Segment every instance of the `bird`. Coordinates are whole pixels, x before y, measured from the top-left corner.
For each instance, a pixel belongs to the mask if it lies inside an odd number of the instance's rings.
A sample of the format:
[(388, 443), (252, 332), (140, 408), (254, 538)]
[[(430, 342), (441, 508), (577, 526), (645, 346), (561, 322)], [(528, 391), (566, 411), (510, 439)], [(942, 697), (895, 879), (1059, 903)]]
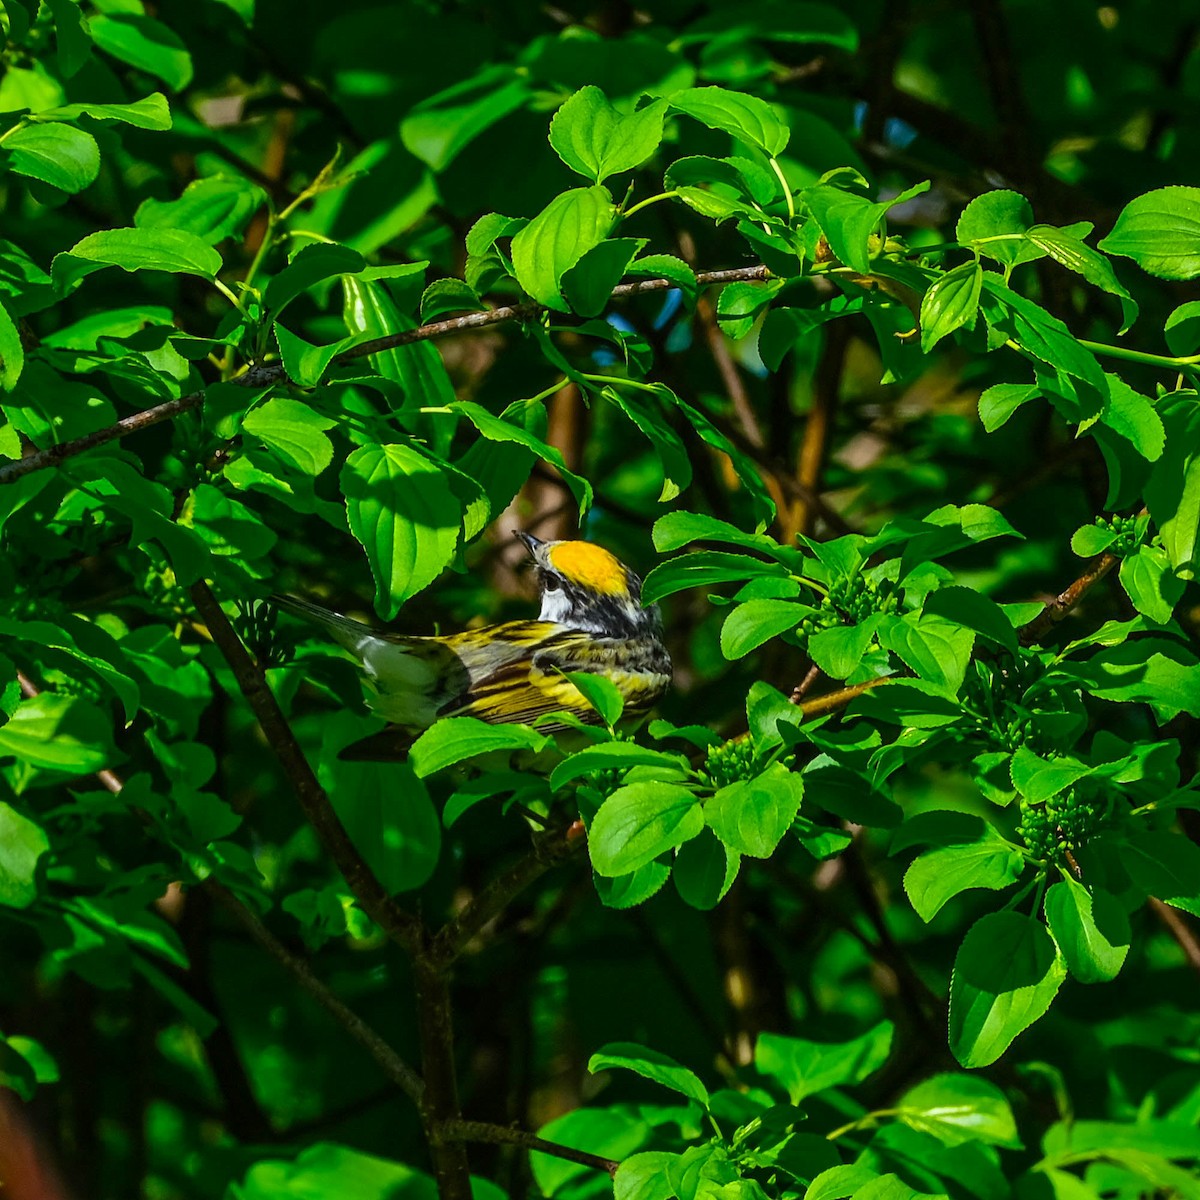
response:
[[(669, 689), (672, 665), (663, 638), (663, 623), (658, 607), (641, 605), (641, 579), (605, 548), (583, 540), (543, 540), (521, 531), (516, 534), (529, 551), (537, 573), (541, 605), (538, 619), (497, 623), (444, 636), (416, 636), (380, 630), (293, 596), (274, 595), (269, 601), (278, 608), (319, 626), (358, 660), (367, 683), (369, 708), (388, 722), (386, 728), (346, 747), (339, 757), (353, 761), (388, 761), (405, 758), (415, 738), (442, 717), (473, 717), (492, 724), (527, 723), (560, 711), (585, 724), (600, 724), (601, 717), (564, 673), (581, 672), (601, 675), (615, 685), (625, 700), (624, 717), (643, 716)], [(562, 721), (538, 726), (545, 733), (570, 727)]]

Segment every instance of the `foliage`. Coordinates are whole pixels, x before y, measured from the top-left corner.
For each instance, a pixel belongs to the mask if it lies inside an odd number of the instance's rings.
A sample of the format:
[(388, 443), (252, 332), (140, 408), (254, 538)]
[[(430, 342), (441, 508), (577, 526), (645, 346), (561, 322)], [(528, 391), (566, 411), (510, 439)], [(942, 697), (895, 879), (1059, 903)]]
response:
[[(1195, 82), (1166, 51), (1186, 17), (1151, 5), (1066, 11), (1076, 37), (1038, 38), (1027, 5), (914, 6), (904, 20), (864, 3), (663, 5), (655, 16), (490, 4), (313, 7), (238, 0), (146, 7), (136, 0), (6, 0), (0, 178), (9, 223), (0, 250), (0, 569), (7, 597), (0, 618), (0, 1084), (22, 1100), (80, 1195), (432, 1197), (513, 1194), (628, 1200), (1196, 1197), (1200, 1148), (1196, 735), (1200, 688), (1194, 595), (1200, 532), (1200, 309), (1177, 284), (1200, 278), (1200, 194), (1187, 118)], [(529, 613), (511, 527), (596, 539), (645, 572), (644, 600), (662, 603), (678, 679), (658, 718), (632, 730), (605, 681), (579, 676), (598, 723), (564, 733), (457, 718), (435, 723), (403, 762), (344, 762), (338, 752), (376, 729), (347, 656), (263, 602), (290, 590), (421, 633)], [(18, 1194), (17, 1160), (0, 1148), (0, 1181)]]

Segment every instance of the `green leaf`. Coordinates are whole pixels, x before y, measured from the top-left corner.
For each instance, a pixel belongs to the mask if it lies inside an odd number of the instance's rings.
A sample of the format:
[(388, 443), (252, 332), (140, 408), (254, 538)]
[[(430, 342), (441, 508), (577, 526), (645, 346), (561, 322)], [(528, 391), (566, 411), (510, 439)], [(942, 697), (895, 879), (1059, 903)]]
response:
[[(63, 76), (69, 79), (75, 75), (92, 55), (93, 43), (87, 22), (82, 13), (82, 5), (75, 0), (48, 0), (48, 6), (53, 17), (55, 28), (56, 58)], [(13, 20), (15, 5), (9, 3), (6, 7), (9, 19), (9, 39), (18, 42), (22, 35), (18, 32)], [(33, 8), (36, 14), (36, 3)]]
[(623, 115), (609, 101), (599, 87), (586, 86), (568, 98), (555, 113), (550, 125), (549, 142), (567, 167), (600, 185), (607, 177), (636, 168), (653, 154), (661, 142), (666, 101), (657, 99), (638, 111)]
[(739, 340), (748, 335), (761, 315), (769, 308), (771, 301), (783, 285), (783, 281), (772, 280), (765, 283), (737, 282), (727, 285), (722, 289), (718, 298), (717, 317), (721, 330), (734, 340)]
[(630, 873), (663, 853), (698, 835), (704, 827), (703, 809), (690, 790), (676, 784), (648, 781), (619, 787), (607, 797), (596, 814), (589, 831), (588, 845), (593, 867), (601, 876), (612, 877)]
[(1079, 238), (1065, 230), (1046, 225), (1036, 225), (1026, 230), (1026, 236), (1031, 243), (1044, 251), (1057, 262), (1083, 277), (1088, 282), (1121, 300), (1123, 319), (1119, 333), (1125, 333), (1138, 315), (1138, 306), (1126, 288), (1119, 282), (1111, 264), (1101, 254), (1089, 247)]
[(564, 672), (564, 675), (583, 696), (594, 711), (599, 715), (606, 725), (613, 726), (619, 721), (624, 707), (624, 697), (614, 682), (599, 674), (581, 671), (579, 672)]
[(1069, 877), (1049, 889), (1044, 902), (1046, 917), (1051, 931), (1071, 974), (1082, 983), (1107, 982), (1117, 977), (1128, 953), (1131, 939), (1130, 923), (1123, 907), (1112, 894), (1094, 885), (1087, 887)]
[(437, 1200), (436, 1186), (430, 1177), (413, 1167), (328, 1142), (317, 1142), (286, 1160), (261, 1156), (247, 1171), (243, 1180), (231, 1186), (228, 1194), (231, 1200), (393, 1200)]
[(365, 261), (359, 252), (343, 245), (319, 243), (305, 246), (296, 254), (288, 265), (267, 283), (263, 296), (264, 306), (277, 316), (296, 298), (320, 282), (345, 274), (356, 274), (364, 269)]
[(274, 450), (282, 460), (307, 475), (317, 475), (331, 463), (333, 452), (332, 443), (323, 431), (336, 423), (305, 404), (288, 398), (273, 398), (248, 413), (242, 423), (243, 431), (252, 434)]
[(1108, 236), (1099, 242), (1099, 248), (1109, 254), (1130, 258), (1149, 274), (1165, 279), (1188, 280), (1200, 276), (1200, 188), (1172, 186), (1158, 189), (1137, 197), (1125, 206)]
[[(38, 122), (57, 121), (73, 121), (84, 115), (100, 121), (112, 120), (143, 129), (161, 131), (170, 129), (173, 125), (168, 101), (161, 93), (155, 92), (138, 101), (126, 104), (111, 104), (88, 102), (70, 104), (53, 108), (39, 110), (34, 116)], [(247, 188), (253, 185), (243, 183)]]
[(980, 1076), (946, 1073), (933, 1076), (907, 1091), (896, 1104), (897, 1118), (913, 1129), (930, 1134), (946, 1145), (955, 1146), (977, 1141), (1018, 1150), (1021, 1146), (1011, 1107), (1000, 1089)]
[(661, 1151), (648, 1151), (629, 1156), (621, 1162), (613, 1179), (614, 1200), (672, 1200), (672, 1193), (666, 1177), (667, 1167), (676, 1160), (677, 1154)]
[(588, 746), (567, 756), (564, 760), (556, 765), (550, 776), (550, 787), (556, 792), (574, 780), (597, 771), (624, 770), (637, 766), (659, 767), (672, 771), (687, 771), (687, 760), (681, 755), (655, 750), (626, 741), (612, 741)]
[(420, 779), (470, 758), (497, 750), (526, 750), (538, 753), (552, 743), (549, 737), (523, 725), (495, 725), (470, 717), (450, 717), (439, 720), (415, 741), (409, 753), (409, 761)]
[[(551, 1142), (620, 1161), (626, 1160), (650, 1140), (652, 1131), (646, 1121), (632, 1113), (612, 1108), (578, 1108), (551, 1121), (538, 1131), (539, 1136)], [(530, 1168), (540, 1196), (553, 1197), (561, 1192), (569, 1197), (574, 1189), (568, 1186), (585, 1178), (589, 1183), (595, 1178), (594, 1168), (535, 1151), (530, 1154)], [(358, 1200), (357, 1196), (345, 1200)]]
[(993, 601), (969, 588), (953, 586), (935, 590), (927, 596), (922, 610), (925, 615), (939, 616), (971, 630), (1016, 655), (1018, 651), (1018, 641), (1015, 629), (1003, 610)]
[(721, 788), (704, 804), (703, 819), (724, 845), (741, 854), (758, 858), (769, 858), (795, 820), (804, 794), (804, 779), (777, 761), (755, 779), (737, 781)]
[(157, 77), (175, 92), (184, 89), (191, 81), (193, 74), (192, 61), (184, 43), (174, 31), (156, 19), (127, 12), (93, 15), (89, 21), (90, 34), (99, 48), (120, 61)]
[(788, 600), (770, 599), (754, 599), (738, 605), (730, 611), (722, 626), (720, 640), (722, 654), (729, 660), (737, 660), (776, 636), (793, 628), (811, 609)]
[(672, 109), (685, 114), (711, 128), (723, 131), (772, 158), (777, 157), (788, 143), (790, 131), (768, 103), (760, 98), (714, 86), (683, 89), (670, 95), (669, 102)]
[(737, 876), (741, 861), (740, 855), (725, 845), (708, 829), (678, 848), (671, 873), (677, 893), (688, 906), (703, 911), (710, 911), (725, 897)]
[(179, 198), (171, 201), (145, 200), (138, 208), (134, 219), (137, 227), (180, 229), (210, 244), (242, 234), (249, 220), (265, 202), (265, 195), (261, 188), (240, 177), (212, 176), (191, 182)]
[(971, 261), (954, 268), (938, 278), (923, 296), (920, 309), (921, 350), (928, 354), (940, 340), (961, 327), (973, 324), (978, 309), (983, 279), (982, 266), (976, 261)]
[(853, 626), (840, 625), (821, 630), (807, 638), (806, 650), (815, 664), (833, 679), (846, 680), (862, 665), (862, 661), (883, 622), (883, 618), (877, 615)]
[(694, 1073), (666, 1055), (635, 1043), (609, 1043), (590, 1057), (587, 1069), (593, 1074), (605, 1069), (626, 1069), (699, 1103), (707, 1109), (709, 1103), (709, 1093), (701, 1081)]
[(1008, 267), (1040, 257), (1042, 251), (1030, 243), (1025, 236), (1027, 230), (1034, 224), (1032, 208), (1025, 197), (1013, 191), (999, 189), (979, 195), (966, 206), (956, 226), (956, 240), (972, 247), (982, 254)]
[(91, 134), (70, 125), (48, 124), (31, 124), (18, 127), (9, 134), (2, 145), (8, 153), (8, 166), (14, 172), (40, 180), (71, 194), (81, 191), (93, 182), (99, 173), (100, 161), (99, 147)]
[(1143, 544), (1135, 554), (1122, 559), (1119, 571), (1119, 580), (1134, 607), (1154, 622), (1164, 624), (1171, 620), (1175, 607), (1182, 598), (1185, 590), (1185, 582), (1172, 572), (1166, 551), (1160, 547)]
[(783, 561), (796, 557), (794, 551), (784, 549), (773, 539), (761, 533), (747, 533), (730, 523), (712, 516), (684, 511), (676, 511), (667, 514), (656, 521), (652, 531), (655, 548), (663, 554), (697, 541), (715, 541), (755, 550)]
[(765, 576), (786, 578), (789, 572), (781, 563), (767, 562), (744, 555), (707, 551), (701, 551), (684, 555), (660, 564), (651, 570), (644, 580), (642, 593), (643, 603), (648, 605), (681, 590), (732, 581), (740, 582)]
[(955, 695), (962, 686), (974, 643), (974, 632), (940, 616), (919, 616), (907, 614), (902, 618), (885, 624), (879, 629), (878, 637), (881, 645), (894, 653), (922, 679), (943, 689), (947, 695)]
[(617, 910), (623, 910), (638, 906), (658, 893), (665, 884), (670, 875), (670, 868), (664, 863), (652, 860), (632, 872), (611, 878), (603, 877), (593, 872), (593, 880), (598, 898), (605, 907)]
[(561, 290), (561, 277), (590, 250), (605, 240), (614, 225), (617, 210), (606, 188), (594, 186), (567, 191), (559, 195), (511, 240), (512, 263), (518, 282), (537, 301), (557, 311), (568, 312), (570, 308)]
[(477, 311), (484, 307), (482, 300), (473, 288), (464, 281), (453, 277), (448, 277), (435, 280), (428, 285), (422, 294), (420, 306), (420, 314), (422, 322), (430, 322), (451, 312)]
[(1041, 803), (1059, 794), (1079, 780), (1091, 774), (1093, 769), (1086, 764), (1069, 757), (1042, 758), (1024, 745), (1013, 754), (1011, 769), (1012, 785), (1031, 803)]
[(79, 698), (44, 692), (21, 703), (6, 724), (0, 727), (0, 758), (14, 757), (34, 767), (76, 775), (90, 774), (106, 766), (115, 753), (111, 739), (110, 718), (97, 707)]
[(694, 305), (698, 292), (698, 287), (694, 270), (682, 260), (669, 254), (653, 254), (637, 259), (629, 265), (626, 273), (641, 278), (665, 278), (681, 291), (689, 307)]
[(1117, 540), (1118, 534), (1110, 525), (1099, 525), (1093, 524), (1080, 527), (1072, 536), (1070, 544), (1073, 552), (1080, 557), (1091, 558), (1104, 552)]
[(1149, 399), (1136, 391), (1117, 376), (1106, 372), (1105, 378), (1108, 385), (1107, 395), (1098, 420), (1129, 441), (1140, 456), (1151, 462), (1157, 461), (1162, 456), (1165, 446), (1165, 431), (1162, 419)]
[(1091, 694), (1103, 699), (1121, 702), (1141, 701), (1148, 704), (1161, 721), (1169, 720), (1181, 712), (1200, 717), (1200, 667), (1193, 653), (1176, 642), (1167, 639), (1140, 638), (1102, 649), (1077, 671), (1079, 676), (1087, 680)]
[(37, 898), (36, 870), (39, 859), (49, 848), (49, 840), (42, 828), (20, 814), (8, 804), (0, 802), (0, 905), (15, 908), (26, 908)]
[(1195, 578), (1198, 540), (1200, 536), (1200, 408), (1193, 393), (1164, 397), (1157, 409), (1167, 431), (1164, 452), (1153, 466), (1144, 491), (1145, 502), (1171, 563), (1182, 579)]
[(1164, 338), (1171, 354), (1177, 356), (1186, 356), (1194, 354), (1200, 347), (1200, 301), (1187, 301), (1174, 309), (1167, 318), (1164, 327)]
[(1122, 852), (1122, 862), (1134, 882), (1147, 894), (1194, 915), (1200, 916), (1200, 847), (1185, 835), (1162, 831), (1146, 831), (1130, 835)]
[(837, 1087), (846, 1087), (861, 1083), (883, 1066), (891, 1051), (894, 1026), (890, 1021), (883, 1021), (858, 1038), (839, 1043), (823, 1043), (769, 1033), (760, 1033), (755, 1049), (754, 1065), (759, 1072), (775, 1080), (786, 1089), (792, 1104), (800, 1104), (806, 1097)]
[(961, 944), (955, 962), (950, 991), (949, 1036), (951, 1050), (963, 1067), (976, 1068), (995, 1062), (1018, 1035), (1045, 1014), (1066, 975), (1066, 967), (1048, 930), (1039, 922), (1015, 911), (990, 913), (974, 923)]
[(844, 1197), (861, 1195), (862, 1189), (880, 1178), (873, 1170), (859, 1163), (851, 1163), (828, 1168), (815, 1176), (804, 1194), (804, 1200), (843, 1200)]
[(636, 255), (646, 244), (646, 239), (616, 238), (603, 241), (585, 252), (574, 265), (561, 274), (561, 291), (572, 310), (580, 315), (590, 317), (601, 315), (608, 306), (612, 292), (624, 275)]
[(886, 215), (888, 205), (869, 201), (861, 196), (827, 184), (819, 184), (804, 190), (804, 200), (837, 259), (860, 273), (868, 273), (871, 269), (870, 239)]
[(400, 135), (405, 148), (436, 172), (442, 172), (473, 141), (502, 119), (525, 105), (531, 94), (527, 80), (508, 65), (487, 66), (474, 76), (456, 83), (412, 107), (400, 122)]
[(216, 250), (196, 236), (181, 230), (126, 228), (93, 233), (75, 244), (69, 252), (56, 255), (51, 269), (57, 290), (66, 293), (83, 277), (106, 266), (117, 266), (129, 272), (150, 270), (197, 275), (212, 280), (221, 268), (222, 260)]
[(1038, 398), (1041, 393), (1035, 384), (997, 384), (989, 387), (981, 394), (979, 401), (979, 411), (980, 419), (986, 431), (990, 433), (1003, 426), (1017, 409), (1029, 401)]
[(512, 423), (503, 416), (496, 416), (480, 405), (469, 401), (460, 401), (453, 404), (453, 409), (467, 417), (483, 437), (495, 442), (516, 444), (527, 448), (557, 469), (563, 477), (579, 505), (580, 516), (590, 508), (593, 500), (592, 488), (588, 480), (569, 469), (561, 452), (530, 432), (525, 426)]
[(1016, 882), (1024, 870), (1024, 860), (1020, 852), (1001, 837), (992, 827), (988, 826), (984, 836), (976, 842), (938, 847), (919, 856), (910, 866), (904, 877), (904, 887), (914, 909), (925, 922), (929, 922), (951, 898), (968, 889), (979, 888), (1001, 890)]
[(391, 620), (405, 601), (431, 583), (452, 560), (458, 540), (462, 516), (460, 504), (448, 484), (445, 473), (423, 455), (404, 445), (371, 445), (352, 452), (339, 475), (341, 490), (346, 499), (349, 527), (366, 552), (376, 584), (375, 608), (385, 620)]
[(342, 712), (325, 724), (319, 777), (347, 834), (389, 895), (418, 889), (429, 879), (437, 865), (441, 844), (441, 822), (426, 789), (410, 763), (342, 761), (336, 752), (367, 733), (365, 719)]
[(617, 407), (633, 422), (650, 441), (662, 464), (664, 480), (659, 499), (660, 503), (675, 499), (692, 481), (692, 469), (690, 457), (682, 440), (664, 416), (658, 398), (642, 392), (635, 396), (618, 388), (606, 387), (601, 390), (604, 398)]
[[(17, 383), (24, 366), (24, 350), (19, 330), (5, 306), (0, 303), (0, 386), (10, 393)], [(6, 446), (6, 455), (10, 449), (16, 451), (8, 457), (18, 458), (21, 452), (19, 439), (14, 446)]]
[(302, 388), (316, 387), (320, 383), (333, 360), (352, 345), (358, 338), (353, 336), (325, 345), (313, 345), (276, 323), (273, 328), (286, 375), (291, 382)]

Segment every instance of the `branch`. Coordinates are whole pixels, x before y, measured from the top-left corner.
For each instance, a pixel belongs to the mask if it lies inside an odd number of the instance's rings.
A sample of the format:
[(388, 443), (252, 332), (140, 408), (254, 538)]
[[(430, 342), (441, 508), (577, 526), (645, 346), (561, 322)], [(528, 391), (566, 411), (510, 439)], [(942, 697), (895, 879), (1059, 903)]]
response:
[(547, 872), (550, 868), (574, 854), (584, 846), (585, 839), (578, 835), (574, 825), (565, 830), (554, 830), (535, 836), (529, 853), (483, 888), (457, 916), (443, 925), (432, 940), (428, 956), (433, 963), (443, 967), (450, 965), (480, 931), (506, 908), (513, 898)]
[(799, 706), (805, 717), (823, 716), (844, 709), (854, 700), (866, 692), (878, 686), (898, 681), (898, 676), (888, 676), (871, 680), (801, 702)]
[(1200, 938), (1178, 911), (1156, 898), (1150, 897), (1149, 902), (1151, 910), (1180, 946), (1189, 965), (1200, 973)]
[[(98, 446), (153, 426), (203, 404), (204, 391), (196, 391), (130, 415), (112, 425), (60, 444), (30, 453), (19, 459), (0, 466), (0, 484), (7, 484), (34, 472), (57, 465), (66, 459)], [(532, 301), (434, 322), (358, 344), (333, 360), (339, 366), (384, 350), (516, 320), (532, 319), (547, 311), (544, 306)], [(767, 268), (760, 266), (697, 273), (699, 286), (719, 285), (731, 282), (762, 280), (768, 278)], [(282, 365), (254, 366), (231, 382), (250, 388), (267, 386), (287, 379)], [(653, 278), (617, 286), (610, 295), (613, 300), (670, 289), (678, 285), (665, 278)]]
[(406, 1063), (378, 1033), (340, 1000), (314, 973), (307, 962), (287, 949), (255, 914), (211, 875), (201, 886), (211, 898), (234, 917), (247, 931), (253, 940), (292, 975), (305, 991), (322, 1006), (347, 1033), (363, 1047), (389, 1078), (416, 1104), (420, 1104), (424, 1085), (417, 1073)]
[(217, 646), (224, 656), (245, 699), (254, 714), (270, 746), (278, 758), (306, 816), (366, 913), (396, 942), (415, 954), (424, 945), (425, 932), (422, 923), (394, 902), (354, 846), (315, 775), (262, 672), (236, 634), (206, 582), (201, 580), (189, 589), (194, 603)]
[(1106, 551), (1091, 561), (1084, 573), (1059, 594), (1045, 604), (1041, 613), (1019, 630), (1020, 643), (1024, 646), (1036, 644), (1080, 602), (1094, 586), (1104, 579), (1119, 563), (1121, 559)]
[(607, 1172), (610, 1176), (615, 1176), (621, 1162), (545, 1140), (527, 1132), (516, 1128), (460, 1119), (446, 1123), (442, 1134), (448, 1139), (457, 1141), (515, 1145)]

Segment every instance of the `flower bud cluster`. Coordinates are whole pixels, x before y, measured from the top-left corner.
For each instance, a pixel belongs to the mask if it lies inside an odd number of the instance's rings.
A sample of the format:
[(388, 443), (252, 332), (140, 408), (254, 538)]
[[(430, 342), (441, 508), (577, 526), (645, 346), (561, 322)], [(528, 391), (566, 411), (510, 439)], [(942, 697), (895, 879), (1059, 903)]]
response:
[(877, 613), (891, 613), (897, 610), (900, 597), (899, 589), (893, 581), (885, 579), (874, 582), (860, 575), (837, 580), (830, 585), (829, 592), (821, 601), (816, 612), (802, 620), (797, 627), (797, 633), (803, 638), (832, 627), (857, 624)]
[(1017, 831), (1028, 848), (1039, 858), (1063, 861), (1067, 853), (1077, 849), (1113, 823), (1111, 806), (1106, 796), (1098, 793), (1084, 793), (1075, 788), (1069, 788), (1042, 803), (1032, 804), (1022, 797), (1020, 806), (1021, 818)]
[(740, 737), (708, 748), (704, 770), (715, 789), (735, 782), (754, 778), (757, 774), (757, 755), (750, 737)]
[(1108, 548), (1110, 553), (1119, 558), (1127, 557), (1137, 552), (1145, 540), (1145, 534), (1148, 527), (1147, 522), (1135, 516), (1115, 516), (1108, 518), (1097, 516), (1094, 523), (1098, 528), (1110, 530), (1116, 534), (1116, 538)]

